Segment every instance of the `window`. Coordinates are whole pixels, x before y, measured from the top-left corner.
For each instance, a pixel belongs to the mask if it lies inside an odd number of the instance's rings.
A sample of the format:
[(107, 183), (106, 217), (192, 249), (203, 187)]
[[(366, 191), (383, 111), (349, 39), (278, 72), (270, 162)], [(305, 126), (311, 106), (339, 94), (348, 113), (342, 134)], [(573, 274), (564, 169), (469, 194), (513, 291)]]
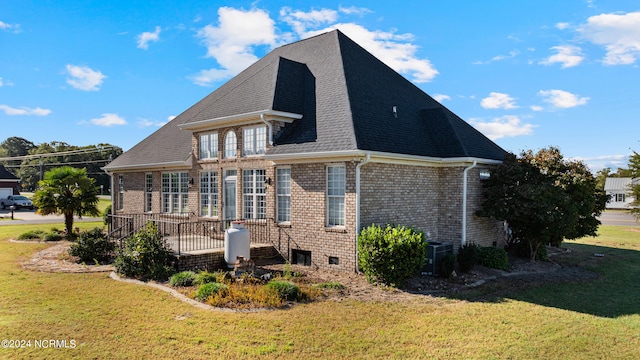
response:
[(218, 175), (217, 171), (203, 171), (200, 175), (200, 216), (207, 217), (218, 217)]
[(327, 226), (332, 227), (345, 225), (345, 210), (346, 172), (345, 166), (341, 165), (332, 165), (327, 167)]
[(225, 142), (224, 157), (227, 158), (236, 158), (237, 142), (235, 132), (231, 131), (230, 131), (226, 134), (225, 138)]
[(276, 171), (276, 200), (277, 222), (289, 222), (291, 219), (291, 168), (278, 168)]
[(119, 175), (118, 178), (118, 199), (117, 208), (118, 210), (122, 210), (124, 206), (124, 184), (123, 175)]
[(151, 212), (152, 210), (152, 193), (153, 189), (152, 184), (153, 176), (152, 178), (152, 173), (146, 173), (145, 176), (145, 212)]
[(173, 173), (162, 173), (162, 213), (181, 213), (188, 212), (188, 172), (175, 172)]
[(213, 159), (217, 158), (218, 154), (218, 136), (217, 131), (213, 133), (205, 134), (200, 135), (200, 142), (199, 159)]
[(266, 219), (266, 199), (265, 176), (265, 170), (243, 170), (242, 177), (243, 209), (243, 219)]
[(242, 152), (243, 156), (257, 155), (261, 154), (265, 154), (266, 148), (266, 126), (261, 126), (257, 127), (243, 128), (243, 147)]
[(619, 202), (625, 202), (625, 194), (615, 194), (616, 196), (616, 200), (614, 201)]

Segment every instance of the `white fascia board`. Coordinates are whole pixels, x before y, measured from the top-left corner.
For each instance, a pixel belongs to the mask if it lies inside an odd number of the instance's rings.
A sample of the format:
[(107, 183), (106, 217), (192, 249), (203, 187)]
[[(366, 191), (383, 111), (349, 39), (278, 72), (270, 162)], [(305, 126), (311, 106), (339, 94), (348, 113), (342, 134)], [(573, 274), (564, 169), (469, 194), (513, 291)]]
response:
[(266, 120), (275, 120), (289, 123), (302, 118), (304, 115), (268, 109), (256, 111), (240, 114), (204, 120), (179, 125), (179, 129), (193, 131), (208, 128), (213, 128), (231, 125), (240, 125), (252, 123), (259, 121), (262, 114)]
[(157, 163), (140, 164), (119, 166), (111, 167), (107, 166), (100, 168), (108, 174), (115, 172), (139, 171), (146, 170), (159, 170), (182, 169), (191, 169), (193, 164), (193, 156), (190, 155), (185, 161), (180, 161)]

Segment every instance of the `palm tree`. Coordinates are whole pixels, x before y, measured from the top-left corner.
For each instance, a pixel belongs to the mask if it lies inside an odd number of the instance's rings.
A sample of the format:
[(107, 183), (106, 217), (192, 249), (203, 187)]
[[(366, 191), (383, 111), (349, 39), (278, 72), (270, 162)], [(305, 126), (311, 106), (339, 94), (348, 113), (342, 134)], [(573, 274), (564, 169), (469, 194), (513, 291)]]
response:
[(38, 184), (38, 189), (35, 194), (33, 199), (34, 205), (38, 208), (38, 212), (43, 215), (56, 214), (64, 215), (66, 232), (69, 239), (73, 239), (73, 215), (81, 216), (85, 215), (94, 216), (100, 215), (97, 205), (99, 200), (97, 196), (99, 191), (95, 184), (95, 180), (88, 177), (85, 169), (74, 168), (69, 166), (64, 166), (49, 170), (44, 174), (44, 178)]

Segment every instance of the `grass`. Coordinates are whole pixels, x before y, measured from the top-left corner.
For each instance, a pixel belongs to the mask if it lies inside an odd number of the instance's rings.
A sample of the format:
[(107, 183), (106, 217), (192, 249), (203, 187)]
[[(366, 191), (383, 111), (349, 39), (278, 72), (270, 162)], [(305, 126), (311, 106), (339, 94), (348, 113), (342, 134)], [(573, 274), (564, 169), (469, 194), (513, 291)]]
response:
[[(638, 358), (640, 346), (640, 304), (637, 300), (640, 269), (640, 232), (622, 228), (602, 227), (599, 238), (587, 238), (568, 243), (575, 263), (583, 263), (601, 275), (598, 279), (578, 284), (550, 285), (519, 292), (494, 301), (477, 302), (429, 297), (414, 303), (341, 302), (323, 301), (295, 306), (289, 309), (252, 313), (229, 313), (199, 309), (156, 289), (111, 280), (106, 274), (41, 273), (22, 270), (17, 261), (29, 258), (32, 253), (51, 245), (15, 243), (6, 240), (26, 230), (23, 226), (1, 226), (0, 231), (0, 334), (7, 339), (41, 339), (76, 340), (75, 349), (0, 349), (0, 358), (253, 358), (435, 358), (496, 359), (508, 358), (591, 359), (596, 358), (619, 359)], [(593, 253), (603, 253), (604, 257), (593, 258)]]

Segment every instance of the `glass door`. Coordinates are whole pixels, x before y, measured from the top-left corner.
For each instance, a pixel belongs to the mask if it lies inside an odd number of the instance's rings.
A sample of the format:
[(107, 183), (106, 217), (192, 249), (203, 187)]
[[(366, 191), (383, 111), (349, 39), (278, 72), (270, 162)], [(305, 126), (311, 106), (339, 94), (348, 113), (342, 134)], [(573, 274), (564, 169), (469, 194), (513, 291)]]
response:
[(223, 214), (225, 222), (225, 228), (227, 227), (229, 220), (235, 220), (237, 217), (236, 205), (237, 193), (237, 174), (236, 170), (225, 170), (225, 174), (223, 188), (223, 202)]

